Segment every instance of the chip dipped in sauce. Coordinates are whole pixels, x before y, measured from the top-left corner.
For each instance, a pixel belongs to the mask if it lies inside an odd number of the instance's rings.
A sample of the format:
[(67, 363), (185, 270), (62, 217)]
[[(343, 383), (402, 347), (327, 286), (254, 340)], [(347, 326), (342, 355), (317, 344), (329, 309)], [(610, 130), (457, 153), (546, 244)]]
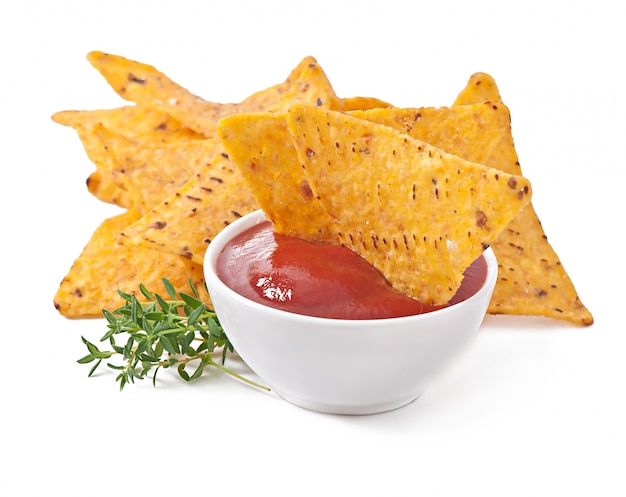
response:
[(271, 223), (266, 221), (250, 228), (233, 239), (224, 247), (217, 260), (217, 274), (228, 287), (246, 298), (271, 307), (303, 315), (339, 319), (380, 319), (422, 314), (463, 301), (478, 291), (486, 279), (486, 263), (482, 255), (466, 270), (462, 286), (448, 304), (435, 306), (422, 303), (395, 290), (378, 270), (353, 251), (338, 245), (316, 245), (303, 240), (274, 233)]

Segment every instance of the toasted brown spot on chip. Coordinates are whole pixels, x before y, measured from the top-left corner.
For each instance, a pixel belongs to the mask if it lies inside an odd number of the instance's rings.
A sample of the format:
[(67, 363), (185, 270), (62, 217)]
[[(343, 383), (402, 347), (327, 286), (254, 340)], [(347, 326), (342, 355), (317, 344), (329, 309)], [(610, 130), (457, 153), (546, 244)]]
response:
[(302, 198), (308, 201), (310, 201), (313, 197), (313, 193), (307, 180), (306, 179), (301, 182), (300, 187), (300, 194)]
[(476, 213), (476, 225), (480, 227), (485, 227), (487, 223), (487, 218), (486, 214), (482, 211), (478, 210)]

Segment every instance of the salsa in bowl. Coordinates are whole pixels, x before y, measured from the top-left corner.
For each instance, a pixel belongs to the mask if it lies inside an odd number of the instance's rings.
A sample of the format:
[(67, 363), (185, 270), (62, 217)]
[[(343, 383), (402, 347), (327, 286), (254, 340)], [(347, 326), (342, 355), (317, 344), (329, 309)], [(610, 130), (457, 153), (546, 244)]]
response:
[[(395, 409), (411, 402), (421, 394), (430, 379), (471, 342), (485, 315), (497, 277), (497, 263), (491, 250), (487, 249), (468, 270), (464, 287), (450, 303), (443, 306), (428, 306), (389, 290), (374, 268), (355, 268), (372, 279), (355, 278), (348, 268), (361, 264), (344, 253), (349, 262), (342, 261), (341, 251), (323, 249), (318, 256), (292, 257), (299, 249), (298, 240), (277, 240), (261, 210), (240, 218), (220, 232), (209, 245), (204, 264), (205, 277), (215, 311), (234, 348), (250, 368), (264, 380), (277, 395), (298, 406), (321, 412), (341, 414), (369, 414)], [(294, 269), (294, 259), (305, 265)], [(380, 301), (393, 303), (389, 306), (381, 306)]]

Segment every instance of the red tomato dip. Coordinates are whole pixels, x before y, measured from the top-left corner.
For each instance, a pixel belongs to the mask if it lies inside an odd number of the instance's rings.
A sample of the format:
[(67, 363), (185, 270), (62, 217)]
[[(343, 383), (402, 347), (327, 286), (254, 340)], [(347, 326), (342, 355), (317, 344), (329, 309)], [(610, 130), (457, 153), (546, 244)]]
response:
[(393, 289), (381, 272), (359, 255), (346, 247), (331, 245), (315, 245), (297, 238), (275, 234), (269, 222), (264, 222), (250, 228), (233, 239), (224, 248), (217, 259), (217, 274), (226, 285), (239, 294), (258, 303), (290, 312), (312, 316), (340, 319), (376, 319), (407, 316), (425, 313), (463, 301), (478, 291), (486, 277), (486, 262), (482, 255), (467, 270), (461, 287), (453, 299), (446, 305), (436, 306), (424, 304)]

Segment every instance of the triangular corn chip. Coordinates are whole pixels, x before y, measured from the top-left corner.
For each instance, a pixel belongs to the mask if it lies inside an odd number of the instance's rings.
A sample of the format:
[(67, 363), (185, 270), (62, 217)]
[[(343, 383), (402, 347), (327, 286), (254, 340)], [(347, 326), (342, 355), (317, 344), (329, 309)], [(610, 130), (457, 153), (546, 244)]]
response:
[(294, 68), (284, 82), (252, 94), (239, 104), (238, 112), (230, 113), (271, 111), (276, 112), (286, 112), (290, 105), (295, 102), (308, 103), (318, 107), (339, 109), (343, 105), (341, 100), (337, 96), (327, 76), (314, 57), (307, 56)]
[[(218, 135), (228, 152), (231, 159), (243, 173), (252, 192), (277, 233), (298, 237), (321, 243), (337, 243), (337, 228), (312, 193), (298, 159), (286, 121), (286, 114), (267, 113), (238, 114), (224, 118), (218, 123)], [(374, 108), (370, 110), (349, 112), (353, 116), (392, 127), (468, 160), (481, 163), (487, 159), (509, 125), (509, 111), (504, 105), (476, 104), (477, 105), (452, 108)]]
[[(556, 253), (550, 244), (539, 219), (530, 202), (512, 221), (491, 245), (499, 264), (499, 274), (488, 312), (494, 314), (530, 315), (541, 316), (564, 320), (579, 325), (589, 325), (593, 323), (593, 316), (581, 301), (570, 278)], [(454, 106), (466, 105), (479, 102), (500, 100), (500, 94), (494, 79), (486, 73), (475, 73), (470, 79), (455, 101)], [(510, 128), (488, 159), (485, 164), (512, 174), (521, 174), (521, 168), (515, 148)]]
[(382, 270), (395, 287), (400, 280), (402, 291), (430, 303), (442, 303), (459, 281), (459, 270), (490, 243), (499, 262), (499, 277), (488, 312), (495, 314), (541, 315), (587, 325), (594, 319), (580, 301), (572, 283), (551, 246), (529, 200), (530, 187), (522, 175), (511, 132), (510, 116), (493, 77), (476, 72), (450, 108), (395, 109), (392, 105), (373, 97), (338, 98), (323, 70), (313, 57), (304, 57), (283, 82), (257, 92), (239, 103), (213, 103), (195, 95), (150, 65), (102, 52), (91, 52), (87, 58), (121, 97), (135, 104), (113, 109), (57, 112), (52, 120), (75, 129), (96, 169), (87, 179), (88, 190), (100, 199), (129, 210), (103, 222), (64, 279), (54, 299), (60, 313), (70, 318), (101, 317), (101, 308), (113, 308), (122, 303), (116, 291), (136, 292), (140, 282), (157, 289), (163, 276), (183, 290), (190, 275), (207, 302), (200, 265), (210, 239), (231, 221), (261, 206), (279, 232), (323, 243), (345, 243)]
[(459, 94), (454, 102), (454, 106), (473, 104), (491, 101), (502, 101), (497, 85), (493, 77), (485, 73), (475, 73), (470, 78), (464, 89)]
[(236, 111), (237, 105), (216, 103), (207, 101), (193, 94), (172, 80), (153, 66), (128, 59), (117, 55), (104, 53), (100, 51), (93, 51), (88, 54), (87, 59), (103, 76), (116, 93), (126, 100), (167, 113), (194, 131), (208, 137), (213, 136), (216, 122), (222, 116), (230, 114)]
[(101, 122), (87, 123), (77, 121), (73, 123), (73, 127), (77, 132), (89, 157), (96, 167), (96, 172), (90, 175), (87, 181), (88, 190), (101, 200), (127, 208), (134, 208), (143, 213), (161, 202), (163, 198), (179, 189), (195, 171), (205, 164), (214, 152), (217, 139), (191, 138), (186, 134), (171, 135), (164, 140), (147, 138), (133, 139), (105, 126)]
[(123, 189), (132, 193), (135, 200), (134, 206), (143, 214), (159, 204), (168, 196), (173, 194), (179, 189), (198, 171), (209, 162), (209, 158), (215, 153), (217, 138), (212, 138), (190, 140), (186, 139), (172, 140), (165, 143), (155, 142), (143, 143), (139, 145), (131, 145), (126, 142), (118, 143), (114, 150), (117, 166), (112, 172), (115, 182)]
[(530, 184), (525, 178), (509, 174), (464, 160), (393, 129), (342, 113), (296, 104), (289, 111), (288, 122), (300, 160), (311, 188), (338, 227), (340, 242), (358, 253), (380, 270), (396, 289), (427, 304), (446, 304), (456, 292), (462, 280), (462, 273), (482, 252), (530, 199)]
[(275, 232), (289, 236), (304, 238), (316, 243), (338, 244), (337, 230), (334, 224), (317, 199), (313, 195), (300, 164), (287, 123), (287, 113), (254, 113), (241, 114), (223, 118), (218, 125), (218, 135), (233, 162), (239, 168), (249, 188), (268, 219), (272, 222)]
[[(218, 145), (213, 156), (207, 158), (208, 163), (188, 180), (178, 191), (167, 197), (144, 217), (125, 229), (122, 235), (118, 238), (119, 242), (128, 246), (141, 246), (181, 255), (202, 264), (206, 248), (212, 238), (227, 225), (238, 217), (258, 208), (258, 204), (249, 190), (241, 172), (232, 164), (223, 146)], [(259, 107), (267, 106), (275, 112), (285, 110), (295, 102), (308, 102), (321, 108), (329, 108), (342, 105), (322, 69), (312, 57), (306, 57), (291, 73), (285, 82), (252, 95), (235, 109), (230, 109), (234, 115), (252, 107), (254, 112)]]
[(180, 291), (190, 291), (188, 282), (191, 278), (203, 301), (209, 304), (210, 300), (205, 286), (202, 266), (175, 255), (134, 248), (130, 249), (116, 244), (115, 237), (122, 228), (140, 216), (136, 211), (130, 210), (107, 219), (97, 228), (86, 246), (63, 279), (54, 297), (54, 304), (61, 315), (72, 319), (102, 317), (102, 309), (114, 310), (125, 302), (118, 294), (118, 290), (137, 295), (138, 300), (145, 300), (139, 292), (139, 285), (142, 283), (153, 292), (162, 287), (161, 279), (165, 277)]
[(103, 76), (114, 90), (124, 99), (167, 113), (192, 130), (208, 137), (214, 137), (216, 124), (221, 117), (238, 113), (270, 110), (277, 111), (285, 111), (291, 101), (309, 102), (318, 106), (339, 108), (341, 104), (340, 99), (336, 96), (328, 79), (316, 60), (309, 56), (303, 59), (284, 82), (253, 94), (240, 103), (217, 103), (207, 101), (193, 94), (172, 80), (153, 66), (128, 59), (121, 56), (95, 51), (88, 54), (88, 60)]
[(203, 262), (205, 251), (212, 238), (227, 225), (244, 215), (258, 209), (258, 204), (250, 192), (239, 170), (231, 163), (220, 145), (219, 151), (195, 172), (192, 178), (174, 193), (133, 223), (123, 228), (117, 241), (129, 247), (142, 247), (179, 255), (199, 264)]
[(380, 108), (391, 108), (393, 105), (374, 97), (356, 97), (341, 98), (341, 107), (333, 110), (340, 110), (344, 112), (355, 111), (368, 110)]
[(137, 201), (133, 194), (121, 188), (113, 179), (110, 174), (105, 174), (100, 170), (96, 170), (88, 176), (86, 183), (88, 191), (95, 197), (103, 202), (112, 204), (124, 208), (132, 208)]
[(510, 114), (508, 108), (499, 102), (495, 103), (488, 102), (465, 106), (432, 108), (379, 108), (363, 111), (349, 112), (354, 116), (391, 127), (467, 160), (483, 164), (490, 156), (510, 126)]
[(57, 123), (74, 128), (91, 126), (99, 124), (108, 129), (113, 130), (127, 138), (133, 140), (166, 142), (175, 139), (188, 138), (186, 139), (204, 138), (204, 136), (194, 132), (170, 115), (154, 108), (137, 105), (129, 105), (110, 109), (86, 110), (79, 111), (75, 110), (61, 111), (53, 114), (52, 120)]

